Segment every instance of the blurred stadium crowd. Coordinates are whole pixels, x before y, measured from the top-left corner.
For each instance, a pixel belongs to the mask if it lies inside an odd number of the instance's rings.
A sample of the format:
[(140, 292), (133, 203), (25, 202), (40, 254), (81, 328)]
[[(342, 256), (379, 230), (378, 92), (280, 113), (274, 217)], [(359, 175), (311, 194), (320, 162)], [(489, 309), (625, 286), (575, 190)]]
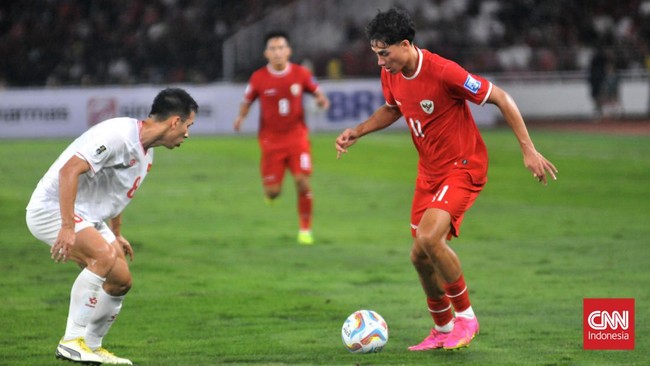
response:
[[(0, 2), (0, 84), (11, 86), (89, 85), (192, 82), (200, 83), (224, 80), (222, 43), (239, 30), (287, 7), (309, 6), (310, 1), (298, 0), (22, 0)], [(606, 50), (620, 70), (641, 70), (650, 68), (650, 0), (413, 0), (394, 3), (407, 9), (413, 14), (417, 29), (416, 44), (459, 62), (468, 69), (478, 73), (559, 71), (586, 71), (596, 50)], [(369, 48), (363, 29), (368, 19), (351, 13), (325, 19), (329, 26), (316, 33), (321, 37), (302, 44), (295, 61), (309, 63), (318, 77), (360, 77), (377, 75), (376, 61)], [(246, 80), (254, 66), (236, 69), (233, 80)], [(301, 36), (299, 20), (288, 30), (294, 39)], [(321, 1), (320, 6), (336, 3), (346, 4), (341, 0)], [(378, 6), (372, 1), (365, 1), (367, 9)], [(260, 63), (262, 49), (259, 44)]]

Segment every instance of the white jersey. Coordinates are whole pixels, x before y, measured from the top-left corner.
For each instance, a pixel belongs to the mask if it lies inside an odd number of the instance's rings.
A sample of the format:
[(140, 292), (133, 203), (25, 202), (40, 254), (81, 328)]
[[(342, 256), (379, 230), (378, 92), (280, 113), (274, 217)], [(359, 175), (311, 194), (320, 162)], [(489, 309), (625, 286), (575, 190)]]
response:
[(91, 168), (89, 171), (79, 176), (78, 189), (75, 204), (75, 214), (90, 222), (100, 222), (118, 216), (128, 204), (150, 169), (153, 161), (153, 148), (144, 150), (139, 137), (142, 122), (131, 118), (114, 118), (102, 122), (89, 129), (70, 144), (52, 165), (38, 184), (27, 207), (29, 209), (59, 210), (59, 172), (62, 167), (72, 156), (76, 156), (88, 162)]

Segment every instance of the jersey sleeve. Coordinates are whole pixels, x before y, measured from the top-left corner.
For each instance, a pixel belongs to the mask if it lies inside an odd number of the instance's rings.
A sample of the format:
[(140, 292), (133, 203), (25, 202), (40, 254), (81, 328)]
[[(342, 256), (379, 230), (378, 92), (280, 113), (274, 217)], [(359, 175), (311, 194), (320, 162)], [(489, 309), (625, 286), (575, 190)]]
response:
[(392, 106), (392, 107), (397, 106), (397, 104), (395, 100), (391, 90), (390, 89), (390, 82), (389, 73), (386, 71), (382, 69), (381, 74), (381, 81), (382, 91), (387, 105)]
[(303, 75), (303, 87), (306, 92), (313, 94), (319, 87), (319, 85), (316, 79), (308, 69), (304, 67), (301, 67)]
[(244, 101), (248, 103), (251, 103), (256, 100), (259, 94), (256, 88), (255, 87), (257, 78), (258, 79), (254, 73), (249, 80), (249, 81), (244, 92)]
[(87, 161), (92, 169), (87, 173), (92, 177), (105, 166), (112, 166), (125, 163), (122, 159), (126, 148), (124, 139), (117, 133), (93, 133), (78, 147), (75, 155)]
[(456, 63), (451, 63), (444, 69), (442, 79), (445, 87), (452, 98), (467, 100), (479, 105), (484, 105), (490, 95), (492, 88), (492, 83), (480, 76), (471, 74)]

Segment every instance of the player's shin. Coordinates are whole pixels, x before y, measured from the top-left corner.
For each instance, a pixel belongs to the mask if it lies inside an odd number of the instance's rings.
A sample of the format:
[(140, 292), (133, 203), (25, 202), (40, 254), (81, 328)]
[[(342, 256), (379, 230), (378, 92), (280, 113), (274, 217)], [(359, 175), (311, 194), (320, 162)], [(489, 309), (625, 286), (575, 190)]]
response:
[(83, 269), (78, 276), (73, 285), (71, 290), (70, 303), (66, 329), (63, 339), (68, 340), (84, 336), (86, 331), (86, 327), (92, 315), (96, 309), (99, 291), (105, 280), (105, 279), (99, 276), (87, 269)]
[(312, 207), (313, 203), (312, 198), (312, 192), (310, 191), (298, 192), (298, 209), (300, 229), (306, 231), (311, 230), (312, 212)]
[(454, 307), (456, 314), (456, 316), (460, 316), (468, 318), (474, 318), (474, 313), (472, 309), (469, 297), (469, 293), (462, 273), (459, 278), (453, 283), (444, 285), (446, 293)]
[(451, 302), (447, 296), (443, 296), (443, 297), (439, 299), (427, 298), (427, 304), (431, 315), (434, 321), (436, 331), (449, 333), (453, 328), (453, 315)]
[(103, 338), (107, 333), (117, 317), (122, 307), (122, 303), (125, 296), (111, 296), (101, 289), (98, 297), (97, 306), (88, 323), (85, 334), (85, 339), (88, 346), (94, 350), (102, 346), (102, 342)]

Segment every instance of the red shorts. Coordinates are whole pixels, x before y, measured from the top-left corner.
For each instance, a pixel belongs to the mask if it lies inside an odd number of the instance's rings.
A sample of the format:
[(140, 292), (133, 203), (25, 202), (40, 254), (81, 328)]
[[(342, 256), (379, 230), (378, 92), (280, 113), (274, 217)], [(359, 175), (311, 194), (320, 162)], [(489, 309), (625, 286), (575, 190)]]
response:
[(472, 181), (470, 175), (465, 173), (450, 176), (440, 181), (429, 181), (424, 178), (417, 177), (411, 212), (411, 232), (414, 238), (420, 221), (425, 211), (430, 208), (436, 208), (441, 209), (447, 212), (451, 215), (451, 230), (447, 239), (450, 240), (454, 236), (458, 237), (464, 214), (472, 205), (478, 196), (485, 184), (475, 185)]
[(309, 176), (312, 171), (310, 145), (309, 141), (306, 137), (297, 141), (286, 141), (282, 143), (275, 142), (271, 144), (265, 144), (265, 140), (260, 142), (261, 148), (261, 153), (260, 170), (263, 182), (263, 185), (270, 185), (281, 184), (283, 180), (285, 170), (289, 169), (292, 175), (301, 174)]

